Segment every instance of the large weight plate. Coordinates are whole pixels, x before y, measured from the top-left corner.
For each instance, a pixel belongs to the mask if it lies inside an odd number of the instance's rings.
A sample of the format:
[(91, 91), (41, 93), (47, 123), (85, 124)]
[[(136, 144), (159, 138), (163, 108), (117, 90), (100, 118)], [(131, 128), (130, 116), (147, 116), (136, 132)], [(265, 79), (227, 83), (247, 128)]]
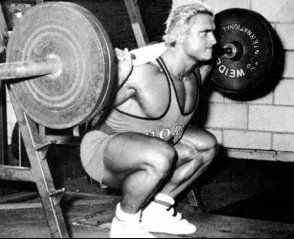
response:
[(87, 10), (73, 3), (53, 2), (45, 2), (47, 3), (37, 5), (26, 12), (18, 25), (16, 25), (9, 40), (7, 58), (7, 62), (23, 61), (43, 59), (53, 55), (61, 61), (62, 65), (62, 70), (61, 74), (44, 76), (30, 79), (11, 84), (12, 91), (23, 111), (33, 120), (37, 123), (46, 127), (54, 129), (63, 129), (72, 127), (86, 122), (103, 109), (108, 102), (114, 82), (114, 58), (113, 49), (107, 34), (99, 21)]
[(248, 92), (258, 86), (265, 78), (272, 64), (274, 51), (271, 27), (265, 18), (256, 12), (250, 10), (235, 8), (220, 11), (215, 17), (216, 29), (215, 35), (218, 42), (217, 47), (217, 51), (219, 54), (216, 59), (216, 64), (213, 70), (210, 83), (218, 90), (225, 93), (234, 94), (240, 94)]
[[(103, 90), (108, 92), (100, 97), (104, 96), (104, 99), (101, 98), (101, 102), (104, 104), (100, 107), (95, 107), (97, 108), (91, 112), (93, 113), (91, 113), (86, 121), (92, 120), (95, 116), (99, 115), (100, 118), (102, 116), (104, 112), (103, 111), (104, 107), (109, 103), (109, 97), (113, 96), (112, 93), (113, 93), (112, 88), (117, 86), (114, 86), (115, 82), (112, 80), (105, 82), (105, 86)], [(93, 27), (104, 36), (108, 36), (106, 32), (99, 21), (97, 21), (96, 17), (88, 12), (88, 10), (83, 7), (82, 6), (77, 4), (73, 4), (69, 2), (59, 2), (60, 4), (67, 5), (71, 6), (71, 7), (75, 8), (82, 13), (87, 16), (88, 20), (92, 22)], [(109, 65), (113, 65), (113, 54), (112, 48), (104, 48), (105, 54), (107, 55), (108, 53), (111, 57), (109, 57)], [(114, 67), (108, 67), (109, 72), (108, 73), (109, 75), (113, 73), (110, 71), (112, 71)], [(105, 38), (106, 43), (107, 45), (109, 41), (110, 43), (109, 37)], [(115, 75), (114, 73), (113, 76)]]

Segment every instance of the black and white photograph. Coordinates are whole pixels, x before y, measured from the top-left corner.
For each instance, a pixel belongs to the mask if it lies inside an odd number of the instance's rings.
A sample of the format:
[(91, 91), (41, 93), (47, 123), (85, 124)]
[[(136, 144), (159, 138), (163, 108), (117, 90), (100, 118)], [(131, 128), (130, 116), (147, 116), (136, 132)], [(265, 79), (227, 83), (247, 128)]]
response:
[(0, 238), (294, 238), (294, 0), (48, 0), (0, 0)]

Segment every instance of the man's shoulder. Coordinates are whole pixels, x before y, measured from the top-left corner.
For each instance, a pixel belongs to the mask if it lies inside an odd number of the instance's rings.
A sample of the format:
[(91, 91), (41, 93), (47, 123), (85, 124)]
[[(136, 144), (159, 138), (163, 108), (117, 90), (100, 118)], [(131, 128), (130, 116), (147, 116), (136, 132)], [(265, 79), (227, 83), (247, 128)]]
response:
[(134, 66), (134, 68), (129, 80), (129, 84), (128, 85), (132, 88), (137, 88), (146, 87), (150, 88), (156, 87), (160, 87), (160, 82), (166, 82), (165, 77), (163, 73), (157, 65), (151, 62), (138, 66)]
[(148, 78), (153, 77), (160, 77), (162, 74), (162, 72), (157, 62), (155, 61), (151, 61), (153, 62), (149, 62), (142, 65), (134, 66), (134, 74), (137, 75), (147, 76)]

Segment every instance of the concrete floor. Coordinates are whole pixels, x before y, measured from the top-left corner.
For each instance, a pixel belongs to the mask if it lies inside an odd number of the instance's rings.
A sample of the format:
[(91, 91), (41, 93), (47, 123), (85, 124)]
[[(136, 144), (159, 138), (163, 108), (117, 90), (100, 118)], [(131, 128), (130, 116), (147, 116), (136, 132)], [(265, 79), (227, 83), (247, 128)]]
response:
[[(294, 225), (269, 221), (256, 220), (210, 214), (203, 213), (198, 211), (194, 212), (184, 209), (184, 216), (197, 225), (198, 230), (194, 235), (186, 236), (157, 235), (157, 237), (164, 238), (184, 238), (188, 237), (195, 238), (294, 238)], [(71, 237), (76, 238), (105, 238), (109, 237), (109, 222), (113, 211), (110, 207), (114, 204), (107, 204), (91, 205), (90, 202), (88, 206), (74, 206), (67, 210), (65, 214), (67, 222), (69, 223), (70, 233)], [(33, 209), (7, 210), (1, 211), (0, 238), (49, 238), (50, 234), (43, 214), (41, 208), (35, 208)]]
[[(294, 238), (294, 173), (294, 165), (290, 163), (283, 163), (235, 159), (219, 157), (202, 177), (196, 183), (203, 202), (201, 208), (190, 208), (185, 194), (178, 199), (178, 208), (183, 212), (184, 216), (196, 224), (198, 228), (197, 232), (189, 237), (200, 238)], [(76, 154), (68, 151), (66, 155), (72, 160), (64, 159), (54, 164), (53, 174), (57, 188), (64, 186), (68, 192), (62, 203), (63, 210), (69, 229), (71, 237), (78, 238), (84, 237), (93, 238), (108, 237), (109, 225), (114, 213), (114, 207), (120, 198), (120, 194), (106, 189), (101, 189), (94, 183), (89, 182), (80, 164)], [(50, 235), (36, 190), (35, 185), (30, 183), (0, 181), (0, 202), (10, 197), (14, 198), (14, 202), (0, 204), (0, 238), (24, 238), (28, 237), (39, 238), (51, 237)], [(29, 204), (25, 210), (16, 207)], [(17, 195), (25, 195), (21, 200), (17, 200)], [(156, 235), (160, 237), (173, 237), (169, 235)], [(27, 198), (24, 203), (23, 198)]]

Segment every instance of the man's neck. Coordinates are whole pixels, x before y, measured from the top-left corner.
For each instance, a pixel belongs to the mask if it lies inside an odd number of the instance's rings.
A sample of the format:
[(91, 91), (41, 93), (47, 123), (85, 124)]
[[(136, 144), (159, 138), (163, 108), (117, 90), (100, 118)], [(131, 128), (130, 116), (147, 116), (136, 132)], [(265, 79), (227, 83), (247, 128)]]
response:
[(169, 71), (172, 75), (174, 77), (178, 79), (183, 79), (190, 75), (194, 70), (197, 65), (197, 62), (186, 56), (185, 54), (178, 51), (174, 48), (170, 48), (162, 54), (161, 58), (162, 57)]

